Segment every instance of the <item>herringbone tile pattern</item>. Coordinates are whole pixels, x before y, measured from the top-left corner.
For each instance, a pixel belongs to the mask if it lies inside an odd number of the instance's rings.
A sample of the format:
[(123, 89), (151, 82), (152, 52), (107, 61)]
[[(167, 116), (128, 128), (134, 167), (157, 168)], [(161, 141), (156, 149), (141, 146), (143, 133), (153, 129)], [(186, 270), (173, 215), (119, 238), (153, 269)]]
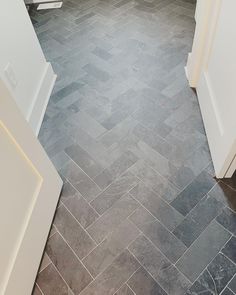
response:
[(61, 197), (36, 283), (34, 294), (54, 295), (117, 295), (132, 294), (140, 295), (229, 294), (236, 291), (236, 257), (235, 253), (236, 241), (236, 185), (235, 176), (232, 180), (218, 181), (214, 178), (207, 142), (196, 95), (188, 86), (184, 71), (187, 55), (191, 48), (194, 26), (195, 0), (65, 0), (62, 9), (43, 11), (32, 10), (30, 14), (42, 47), (48, 60), (52, 63), (58, 79), (47, 109), (39, 138), (65, 182)]

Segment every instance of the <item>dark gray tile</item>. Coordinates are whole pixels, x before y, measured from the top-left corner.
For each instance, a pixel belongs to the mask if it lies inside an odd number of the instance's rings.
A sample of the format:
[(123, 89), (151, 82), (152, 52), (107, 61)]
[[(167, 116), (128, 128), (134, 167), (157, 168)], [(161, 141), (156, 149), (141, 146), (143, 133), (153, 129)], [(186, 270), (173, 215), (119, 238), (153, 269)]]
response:
[(127, 284), (126, 284), (122, 286), (114, 295), (135, 295), (134, 293)]
[(236, 272), (236, 265), (234, 264), (223, 255), (222, 254), (218, 254), (214, 260), (211, 263), (190, 289), (189, 295), (190, 294), (205, 294), (205, 292), (210, 292), (210, 294), (221, 294), (221, 292), (226, 286)]
[(83, 290), (92, 280), (92, 278), (88, 272), (81, 263), (66, 243), (61, 237), (58, 233), (54, 234), (47, 242), (46, 251), (53, 263), (56, 267), (72, 291), (77, 294)]
[(235, 294), (236, 292), (236, 275), (235, 275), (228, 285), (228, 286), (232, 292), (233, 291)]
[(119, 200), (106, 212), (90, 226), (86, 229), (89, 233), (93, 238), (93, 239), (99, 243), (100, 242), (111, 232), (126, 218), (138, 207), (138, 206), (137, 202), (129, 195), (127, 194), (124, 196)]
[(236, 190), (236, 173), (234, 172), (233, 176), (230, 178), (224, 178), (222, 181), (226, 184), (228, 185), (235, 190)]
[(222, 250), (222, 253), (232, 260), (235, 264), (236, 262), (236, 250), (235, 252), (236, 246), (236, 237), (233, 236), (227, 243)]
[(185, 294), (185, 293), (191, 285), (190, 281), (173, 265), (171, 265), (161, 270), (159, 274), (157, 275), (156, 280), (169, 295), (180, 295)]
[(110, 265), (115, 258), (139, 235), (139, 231), (131, 222), (126, 219), (126, 220), (119, 225), (114, 231), (109, 234), (107, 238), (92, 251), (88, 256), (83, 259), (83, 262), (92, 275), (96, 276), (103, 271), (106, 267)]
[(57, 210), (55, 218), (54, 223), (57, 229), (67, 242), (69, 245), (74, 251), (79, 258), (83, 258), (84, 257), (94, 248), (96, 244), (95, 243), (84, 230), (77, 221), (68, 211), (62, 204)]
[(196, 205), (210, 190), (215, 184), (216, 183), (214, 179), (207, 173), (204, 171), (200, 173), (198, 177), (181, 192), (173, 202), (171, 202), (171, 205), (183, 215), (187, 215)]
[(230, 237), (230, 234), (225, 230), (214, 220), (205, 230), (199, 237), (196, 242), (191, 245), (190, 247), (179, 260), (176, 265), (177, 268), (193, 283), (204, 269), (211, 261), (217, 254)]
[(81, 168), (72, 161), (62, 168), (61, 172), (64, 177), (69, 180), (74, 187), (79, 191), (86, 200), (90, 201), (94, 199), (101, 191), (99, 187), (83, 172)]
[(84, 295), (102, 295), (106, 294), (109, 295), (113, 295), (128, 279), (140, 266), (136, 259), (126, 250), (115, 259), (111, 265), (92, 282), (81, 294)]
[(124, 172), (138, 160), (138, 159), (132, 152), (128, 151), (127, 151), (118, 158), (107, 168), (94, 178), (94, 181), (98, 184), (101, 189), (104, 189), (110, 184), (119, 176)]
[(80, 225), (84, 228), (86, 228), (94, 222), (99, 216), (98, 214), (88, 203), (78, 192), (73, 198), (68, 199), (64, 201), (64, 204), (74, 217), (79, 221)]
[(209, 193), (212, 197), (213, 196), (227, 206), (234, 211), (236, 211), (236, 191), (221, 181), (219, 181), (212, 189)]
[(167, 294), (158, 284), (143, 268), (139, 268), (139, 270), (129, 279), (127, 283), (130, 287), (135, 293), (137, 295), (155, 294), (156, 295), (167, 295)]
[(70, 146), (65, 149), (66, 152), (73, 161), (90, 177), (93, 178), (103, 170), (103, 167), (98, 163), (85, 151), (78, 145), (76, 144)]
[(177, 211), (162, 199), (154, 192), (152, 191), (141, 182), (131, 190), (130, 193), (133, 197), (137, 200), (146, 208), (161, 222), (171, 231), (182, 221), (184, 217)]
[(43, 291), (44, 295), (68, 295), (68, 288), (66, 284), (53, 265), (54, 264), (51, 264), (45, 268), (38, 276), (37, 279), (37, 283), (42, 291)]
[(231, 209), (225, 208), (224, 208), (223, 212), (216, 218), (219, 223), (229, 231), (236, 235), (236, 212), (232, 211)]
[(132, 173), (128, 171), (117, 179), (91, 202), (91, 206), (100, 214), (104, 213), (107, 209), (108, 209), (116, 202), (127, 192), (138, 183), (139, 180)]
[(214, 218), (222, 211), (223, 205), (222, 203), (213, 197), (207, 195), (207, 196), (200, 201), (186, 217), (177, 227), (173, 232), (177, 238), (178, 237), (188, 248), (201, 233)]
[(187, 249), (185, 245), (179, 240), (170, 232), (158, 221), (157, 220), (155, 221), (141, 224), (141, 223), (137, 224), (138, 228), (152, 241), (154, 245), (158, 247), (163, 254), (173, 263), (177, 261), (183, 254), (186, 250)]

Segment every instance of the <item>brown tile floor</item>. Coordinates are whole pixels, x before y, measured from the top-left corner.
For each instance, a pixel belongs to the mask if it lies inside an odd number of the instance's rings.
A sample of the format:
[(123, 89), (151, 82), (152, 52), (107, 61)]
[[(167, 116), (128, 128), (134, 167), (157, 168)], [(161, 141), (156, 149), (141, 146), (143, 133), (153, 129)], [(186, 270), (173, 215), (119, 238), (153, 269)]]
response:
[(56, 295), (114, 295), (134, 294), (138, 295), (231, 294), (236, 291), (236, 212), (236, 175), (230, 180), (217, 181), (214, 177), (205, 133), (195, 93), (188, 86), (184, 71), (187, 55), (191, 48), (194, 26), (195, 0), (65, 0), (62, 9), (43, 11), (32, 10), (30, 14), (43, 49), (48, 60), (52, 63), (58, 79), (47, 109), (39, 138), (64, 180), (64, 186), (33, 294)]

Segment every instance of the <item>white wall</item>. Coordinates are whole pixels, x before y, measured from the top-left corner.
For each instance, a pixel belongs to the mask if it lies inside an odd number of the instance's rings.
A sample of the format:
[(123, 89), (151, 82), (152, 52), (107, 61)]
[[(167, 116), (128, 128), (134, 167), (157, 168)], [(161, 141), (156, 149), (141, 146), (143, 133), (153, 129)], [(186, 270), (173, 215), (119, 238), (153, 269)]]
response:
[[(38, 132), (53, 84), (55, 79), (51, 66), (46, 61), (29, 17), (23, 0), (0, 0), (0, 77), (5, 81), (22, 112), (36, 133)], [(17, 85), (15, 88), (11, 86), (6, 78), (4, 71), (8, 63), (10, 63), (14, 72), (17, 81)]]

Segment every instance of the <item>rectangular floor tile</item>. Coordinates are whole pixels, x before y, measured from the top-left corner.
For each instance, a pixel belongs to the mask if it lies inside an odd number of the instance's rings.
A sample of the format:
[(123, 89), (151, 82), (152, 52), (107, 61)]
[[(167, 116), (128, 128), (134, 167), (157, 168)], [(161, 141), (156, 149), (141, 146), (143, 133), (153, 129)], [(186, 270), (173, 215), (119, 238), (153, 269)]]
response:
[(115, 259), (111, 265), (92, 282), (81, 294), (84, 295), (102, 295), (106, 294), (109, 295), (113, 295), (128, 279), (140, 266), (136, 259), (126, 250)]
[(185, 188), (171, 204), (172, 206), (182, 214), (186, 216), (191, 210), (210, 190), (215, 184), (216, 183), (209, 174), (204, 171), (194, 180), (194, 181)]
[(126, 219), (126, 220), (119, 225), (116, 229), (83, 260), (83, 262), (92, 275), (96, 276), (103, 271), (106, 267), (110, 265), (117, 255), (121, 253), (139, 234), (138, 230), (131, 222)]
[(129, 247), (129, 251), (133, 254), (145, 269), (156, 279), (156, 278), (158, 274), (161, 270), (166, 268), (171, 265), (170, 261), (147, 239), (144, 235), (140, 235)]
[(185, 294), (188, 289), (191, 285), (190, 281), (173, 265), (168, 266), (168, 267), (161, 270), (156, 279), (157, 281), (167, 293), (167, 294), (172, 295), (180, 295)]
[(230, 237), (230, 234), (219, 225), (216, 221), (212, 221), (212, 222), (199, 237), (195, 243), (191, 245), (189, 249), (185, 253), (176, 264), (177, 268), (193, 283), (204, 269), (211, 261), (217, 254)]
[(236, 292), (236, 275), (235, 275), (228, 285), (228, 286), (232, 292), (233, 291), (235, 294)]
[(77, 255), (80, 259), (86, 256), (96, 245), (95, 243), (80, 225), (77, 221), (68, 211), (62, 204), (57, 210), (55, 218), (54, 223), (57, 229)]
[(84, 111), (79, 111), (74, 115), (70, 117), (69, 121), (75, 123), (76, 125), (77, 126), (85, 130), (91, 137), (95, 138), (102, 135), (103, 134), (107, 131), (104, 127), (91, 117)]
[(100, 242), (111, 232), (126, 218), (138, 207), (138, 203), (129, 195), (128, 194), (124, 196), (119, 200), (106, 212), (90, 226), (87, 229), (87, 230), (94, 240), (99, 243)]
[(224, 227), (229, 231), (236, 235), (236, 212), (235, 212), (228, 208), (225, 208), (221, 214), (217, 217), (217, 221)]
[(135, 295), (134, 293), (127, 284), (126, 284), (122, 286), (114, 295)]
[(57, 269), (63, 277), (72, 291), (76, 294), (80, 293), (92, 280), (92, 278), (88, 272), (81, 263), (69, 247), (61, 237), (58, 232), (49, 239), (46, 247), (46, 251), (48, 255)]
[(122, 175), (100, 194), (91, 202), (91, 206), (100, 214), (104, 213), (107, 209), (108, 209), (116, 202), (127, 192), (138, 183), (139, 180), (132, 173), (128, 171)]
[(208, 194), (214, 197), (219, 201), (220, 201), (225, 205), (234, 211), (236, 211), (236, 191), (221, 181), (219, 181), (211, 190)]
[(157, 195), (154, 191), (152, 191), (141, 182), (139, 184), (130, 191), (130, 194), (137, 200), (146, 208), (161, 222), (171, 231), (182, 221), (184, 217), (177, 211), (171, 206)]
[(98, 175), (96, 176), (94, 180), (98, 185), (101, 189), (104, 189), (110, 184), (119, 176), (124, 172), (138, 160), (138, 158), (132, 153), (128, 151), (127, 151), (115, 160), (109, 167), (104, 170)]
[(171, 262), (176, 262), (186, 250), (186, 246), (170, 232), (158, 221), (154, 221), (149, 223), (145, 223), (137, 225), (140, 230), (150, 239)]
[(69, 200), (64, 201), (64, 204), (66, 207), (79, 222), (82, 227), (85, 228), (86, 228), (94, 222), (99, 216), (98, 214), (88, 203), (79, 193), (72, 198), (67, 199)]
[(159, 295), (168, 295), (151, 276), (142, 268), (140, 268), (128, 281), (127, 283), (130, 288), (134, 291), (136, 295), (152, 294)]
[(139, 161), (133, 165), (130, 169), (132, 173), (133, 173), (145, 183), (145, 185), (153, 190), (164, 199), (168, 202), (172, 200), (178, 195), (179, 191), (179, 190), (166, 179), (159, 174), (150, 167), (146, 165), (143, 161)]
[(66, 153), (89, 177), (93, 178), (103, 170), (103, 167), (98, 163), (85, 151), (78, 145), (77, 144), (73, 144), (65, 149)]
[(232, 278), (234, 275), (236, 271), (236, 265), (234, 264), (222, 254), (218, 254), (215, 259), (214, 259), (203, 273), (193, 285), (190, 289), (190, 294), (194, 294), (194, 292), (196, 292), (195, 294), (203, 294), (208, 292), (212, 294), (221, 294), (221, 292)]
[(81, 168), (77, 166), (74, 162), (69, 162), (61, 171), (62, 175), (71, 182), (71, 183), (82, 195), (86, 200), (90, 201), (94, 199), (101, 191), (99, 187), (83, 172)]
[(55, 268), (54, 265), (51, 264), (45, 268), (39, 275), (37, 278), (37, 283), (42, 291), (43, 291), (44, 295), (59, 295), (57, 294), (64, 295), (68, 295), (68, 288), (66, 284)]
[(178, 237), (188, 248), (190, 246), (206, 227), (222, 210), (223, 206), (221, 202), (210, 196), (206, 196), (206, 197), (202, 199), (186, 217), (177, 227), (173, 232), (177, 238)]
[(222, 253), (229, 258), (236, 264), (236, 250), (235, 252), (236, 246), (236, 237), (233, 236), (227, 243), (222, 250)]

